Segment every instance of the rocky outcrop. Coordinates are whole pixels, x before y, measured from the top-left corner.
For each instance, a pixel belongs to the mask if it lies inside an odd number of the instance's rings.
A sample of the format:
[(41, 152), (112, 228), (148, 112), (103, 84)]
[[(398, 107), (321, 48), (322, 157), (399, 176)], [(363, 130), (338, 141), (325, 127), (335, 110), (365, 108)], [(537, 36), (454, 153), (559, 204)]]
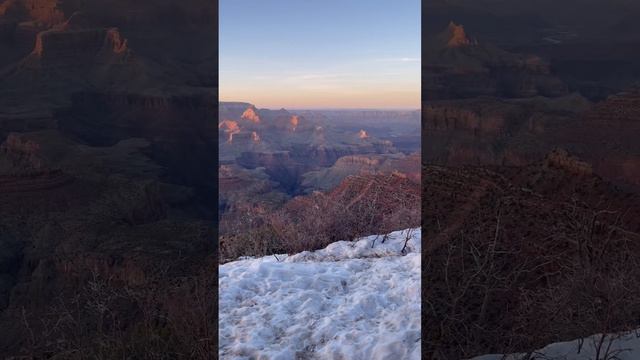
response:
[(50, 30), (39, 33), (37, 37), (35, 47), (30, 57), (26, 59), (25, 63), (32, 66), (47, 67), (57, 67), (61, 66), (70, 67), (123, 62), (127, 60), (129, 53), (126, 39), (123, 40), (117, 28), (99, 29), (90, 29), (68, 30), (64, 28)]
[(279, 151), (277, 152), (244, 152), (237, 160), (240, 165), (246, 168), (253, 169), (259, 167), (272, 168), (293, 165), (293, 161), (288, 151)]
[(219, 133), (220, 141), (223, 142), (227, 142), (232, 143), (233, 135), (239, 133), (240, 129), (237, 122), (232, 120), (224, 120), (218, 124)]
[(491, 45), (469, 40), (463, 26), (452, 23), (443, 33), (427, 40), (423, 62), (423, 98), (430, 100), (456, 99), (487, 95), (514, 98), (521, 98), (539, 96), (557, 97), (568, 94), (568, 86), (551, 73), (549, 64), (539, 57), (511, 53)]
[(445, 34), (446, 48), (453, 48), (467, 46), (472, 44), (472, 41), (468, 38), (464, 29), (464, 26), (456, 24), (453, 21), (451, 21)]
[(280, 205), (287, 199), (287, 195), (278, 188), (279, 184), (270, 179), (264, 168), (259, 168), (251, 170), (233, 164), (231, 165), (220, 165), (218, 173), (218, 208), (220, 215), (224, 214), (245, 208), (251, 208), (257, 206), (272, 208)]
[(421, 196), (419, 183), (413, 182), (400, 174), (381, 174), (377, 175), (357, 175), (349, 176), (342, 181), (339, 185), (327, 193), (327, 196), (337, 203), (343, 204), (347, 208), (357, 208), (358, 205), (371, 203), (372, 199), (377, 199), (376, 205), (385, 209), (378, 213), (394, 213), (400, 208), (410, 205), (408, 210), (418, 208), (418, 203)]
[[(429, 102), (425, 104), (423, 114), (423, 159), (426, 163), (454, 165), (473, 164), (503, 164), (514, 165), (523, 163), (522, 157), (526, 157), (531, 154), (518, 155), (519, 149), (515, 151), (510, 146), (509, 138), (516, 134), (528, 137), (534, 134), (524, 130), (526, 119), (526, 111), (518, 105), (489, 98), (470, 100)], [(529, 146), (524, 143), (520, 146)]]
[(23, 167), (27, 171), (34, 171), (38, 172), (44, 170), (44, 165), (40, 156), (40, 144), (28, 139), (23, 139), (18, 135), (14, 133), (9, 135), (5, 141), (0, 146), (0, 152), (2, 155), (2, 160), (6, 160), (10, 161), (14, 168)]
[(432, 102), (425, 104), (423, 132), (423, 157), (427, 163), (447, 165), (468, 165), (475, 164), (520, 166), (543, 160), (554, 148), (562, 148), (580, 159), (581, 165), (566, 163), (560, 153), (550, 155), (560, 167), (568, 166), (580, 174), (593, 172), (619, 185), (637, 188), (640, 184), (640, 148), (636, 139), (640, 131), (640, 92), (631, 90), (611, 97), (591, 107), (572, 97), (567, 98), (511, 101), (482, 98), (470, 100)]
[(640, 88), (633, 88), (626, 91), (610, 96), (604, 101), (596, 105), (585, 117), (586, 121), (603, 123), (611, 127), (632, 126), (637, 125), (640, 120)]
[(73, 181), (73, 177), (57, 168), (52, 168), (43, 157), (41, 153), (42, 150), (40, 144), (30, 139), (22, 137), (18, 134), (12, 133), (7, 138), (0, 146), (0, 192), (6, 193), (27, 192), (35, 192), (52, 189), (64, 186)]
[(296, 194), (299, 190), (302, 174), (310, 168), (310, 164), (301, 163), (292, 158), (294, 153), (287, 151), (278, 151), (274, 152), (244, 152), (237, 158), (236, 162), (241, 166), (248, 169), (264, 168), (265, 173), (268, 175), (270, 179), (278, 184), (278, 188), (289, 194)]
[(593, 169), (591, 165), (572, 156), (565, 150), (561, 149), (556, 149), (547, 155), (544, 165), (549, 167), (563, 170), (579, 176), (589, 176), (593, 174)]
[(318, 189), (329, 190), (335, 187), (345, 178), (352, 175), (381, 174), (400, 174), (412, 181), (420, 183), (420, 165), (421, 163), (419, 154), (414, 154), (407, 156), (400, 154), (390, 154), (388, 155), (354, 155), (344, 156), (338, 159), (333, 166), (304, 174), (304, 179), (302, 184), (305, 188), (313, 190)]
[(260, 143), (260, 137), (257, 132), (253, 132), (243, 133), (230, 133), (227, 142), (231, 144), (243, 146), (248, 146), (251, 144)]
[(329, 166), (342, 156), (352, 154), (354, 150), (342, 147), (331, 147), (323, 145), (318, 146), (311, 146), (305, 147), (299, 146), (291, 151), (291, 155), (301, 163), (305, 162), (310, 165), (317, 166)]
[(297, 128), (300, 124), (301, 117), (298, 115), (292, 115), (289, 120), (289, 124), (291, 131), (296, 131)]
[(219, 119), (227, 119), (231, 120), (240, 119), (242, 115), (248, 108), (252, 106), (252, 104), (243, 102), (219, 102)]
[(610, 97), (606, 100), (595, 105), (592, 110), (586, 112), (567, 127), (555, 130), (557, 134), (555, 141), (573, 154), (592, 165), (595, 173), (621, 185), (630, 185), (640, 190), (640, 143), (636, 140), (640, 132), (640, 91), (632, 89)]
[(507, 120), (511, 113), (514, 109), (507, 106), (495, 108), (490, 105), (485, 108), (479, 107), (474, 108), (462, 106), (452, 103), (427, 103), (423, 109), (424, 125), (427, 130), (440, 131), (454, 131), (458, 130), (476, 133), (480, 132), (490, 134), (498, 134), (505, 131), (507, 126)]
[(267, 130), (275, 131), (280, 132), (295, 132), (299, 130), (305, 131), (308, 130), (308, 124), (302, 116), (290, 114), (280, 115), (270, 119), (264, 124)]
[(253, 106), (251, 106), (245, 110), (241, 115), (241, 119), (249, 121), (255, 124), (261, 123), (260, 122), (260, 117), (257, 113), (257, 109)]

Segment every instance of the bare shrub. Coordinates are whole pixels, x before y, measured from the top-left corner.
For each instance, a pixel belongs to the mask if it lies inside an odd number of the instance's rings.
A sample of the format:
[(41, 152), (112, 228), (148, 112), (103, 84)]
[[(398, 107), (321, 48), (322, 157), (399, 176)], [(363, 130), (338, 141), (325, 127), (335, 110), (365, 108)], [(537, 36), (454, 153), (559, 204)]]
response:
[(24, 312), (21, 318), (26, 339), (30, 339), (20, 354), (32, 358), (101, 359), (129, 358), (144, 359), (211, 359), (217, 357), (217, 345), (215, 315), (215, 279), (212, 263), (199, 274), (182, 278), (167, 277), (161, 272), (140, 286), (128, 286), (95, 274), (90, 281), (83, 283), (74, 296), (60, 296), (56, 303), (48, 309), (46, 316), (37, 319)]
[[(452, 235), (444, 245), (428, 249), (424, 269), (429, 279), (429, 286), (425, 288), (425, 327), (431, 329), (426, 338), (427, 358), (439, 359), (466, 358), (488, 353), (507, 353), (532, 351), (549, 343), (584, 337), (594, 334), (624, 331), (637, 328), (640, 315), (640, 263), (637, 256), (640, 252), (640, 235), (622, 229), (622, 213), (592, 209), (583, 205), (567, 204), (549, 217), (548, 228), (533, 224), (540, 231), (523, 237), (514, 230), (522, 231), (524, 225), (505, 218), (503, 214), (520, 208), (522, 204), (506, 198), (496, 198), (494, 209), (486, 208), (473, 214), (467, 221), (471, 225)], [(598, 360), (616, 358), (610, 348), (609, 338), (600, 337), (595, 345)]]
[[(222, 262), (232, 260), (240, 256), (261, 256), (280, 253), (297, 253), (303, 251), (320, 249), (331, 243), (342, 240), (353, 240), (366, 235), (387, 233), (396, 230), (419, 226), (421, 221), (419, 187), (403, 178), (397, 179), (393, 175), (388, 177), (376, 177), (366, 178), (352, 187), (341, 188), (328, 193), (318, 193), (293, 199), (282, 208), (270, 210), (255, 207), (225, 214), (220, 221), (220, 258)], [(407, 187), (416, 186), (415, 191), (407, 191), (402, 186)], [(401, 186), (396, 187), (394, 181), (399, 181)]]

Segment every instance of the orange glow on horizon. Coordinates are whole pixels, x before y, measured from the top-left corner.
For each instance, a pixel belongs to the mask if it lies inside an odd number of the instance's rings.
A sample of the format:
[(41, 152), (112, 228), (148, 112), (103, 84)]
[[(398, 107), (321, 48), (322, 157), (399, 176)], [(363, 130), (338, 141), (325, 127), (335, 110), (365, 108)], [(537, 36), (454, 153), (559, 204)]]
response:
[(219, 101), (239, 101), (253, 103), (257, 108), (278, 109), (282, 108), (289, 109), (320, 109), (324, 108), (383, 109), (421, 109), (420, 89), (410, 90), (383, 90), (358, 91), (306, 92), (300, 91), (296, 92), (256, 91), (224, 91), (221, 86)]

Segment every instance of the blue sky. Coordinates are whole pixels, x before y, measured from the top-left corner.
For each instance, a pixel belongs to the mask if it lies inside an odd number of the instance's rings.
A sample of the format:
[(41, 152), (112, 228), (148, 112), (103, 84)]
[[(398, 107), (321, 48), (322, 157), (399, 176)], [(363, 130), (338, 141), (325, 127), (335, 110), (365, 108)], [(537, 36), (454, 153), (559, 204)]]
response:
[(420, 108), (420, 0), (220, 0), (219, 22), (220, 30), (220, 100), (225, 101), (247, 101), (266, 108)]

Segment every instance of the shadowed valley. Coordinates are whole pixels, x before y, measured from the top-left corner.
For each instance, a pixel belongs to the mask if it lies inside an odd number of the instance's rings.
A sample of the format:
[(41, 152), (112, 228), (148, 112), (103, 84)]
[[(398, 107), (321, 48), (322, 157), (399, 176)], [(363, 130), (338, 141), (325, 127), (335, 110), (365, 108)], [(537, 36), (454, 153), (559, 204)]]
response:
[(427, 268), (422, 269), (431, 284), (423, 289), (428, 304), (423, 327), (435, 330), (426, 333), (428, 359), (467, 358), (483, 354), (525, 352), (543, 347), (549, 343), (637, 328), (638, 309), (637, 256), (640, 168), (639, 127), (640, 93), (637, 87), (640, 65), (637, 51), (640, 34), (628, 20), (640, 12), (635, 2), (578, 0), (566, 2), (480, 1), (429, 1), (424, 10), (423, 49), (423, 149), (423, 217)]
[(116, 1), (4, 0), (0, 4), (0, 209), (0, 326), (3, 330), (0, 353), (9, 357), (113, 358), (127, 356), (142, 358), (210, 358), (215, 351), (213, 290), (214, 238), (211, 224), (215, 217), (215, 156), (217, 144), (214, 121), (217, 113), (217, 58), (214, 4), (207, 1)]
[[(411, 187), (415, 206), (420, 178), (419, 133), (419, 111), (364, 110), (302, 110), (298, 111), (259, 109), (248, 103), (221, 102), (220, 107), (219, 135), (220, 163), (219, 175), (220, 193), (219, 204), (221, 224), (221, 255), (223, 260), (229, 260), (241, 255), (261, 255), (295, 250), (320, 248), (333, 241), (351, 239), (381, 231), (381, 218), (388, 216), (386, 227), (394, 226), (390, 216), (402, 208), (402, 203), (390, 204), (393, 194), (403, 197), (402, 190)], [(363, 212), (354, 212), (352, 207), (365, 199), (371, 207), (365, 222)], [(291, 222), (306, 223), (307, 230), (297, 229), (301, 233), (284, 235), (277, 227), (287, 227), (287, 231), (295, 231)], [(296, 243), (314, 234), (317, 242), (304, 245)], [(254, 235), (267, 244), (253, 244), (253, 231), (267, 232)], [(400, 224), (415, 222), (418, 216), (416, 212)], [(312, 225), (311, 221), (325, 221), (324, 225)], [(320, 212), (315, 215), (305, 213), (311, 210)], [(309, 208), (297, 213), (291, 210)], [(355, 184), (367, 184), (359, 189)], [(395, 228), (403, 227), (395, 223)]]

